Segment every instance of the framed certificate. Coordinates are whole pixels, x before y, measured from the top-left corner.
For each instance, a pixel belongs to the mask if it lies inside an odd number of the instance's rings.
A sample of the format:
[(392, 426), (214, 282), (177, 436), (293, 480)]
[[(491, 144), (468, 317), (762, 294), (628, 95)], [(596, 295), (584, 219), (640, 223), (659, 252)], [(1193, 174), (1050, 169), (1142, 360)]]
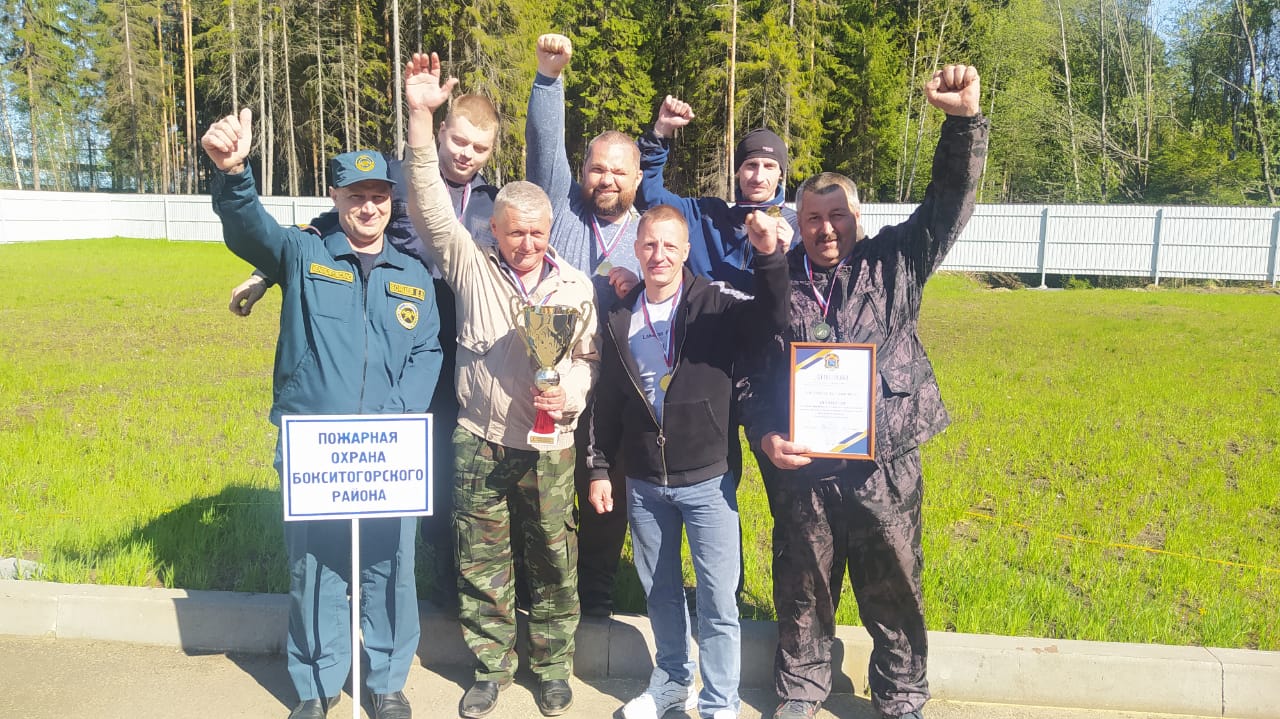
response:
[(813, 449), (807, 456), (846, 459), (874, 459), (875, 379), (876, 375), (875, 348), (874, 344), (816, 343), (793, 342), (790, 351), (791, 393), (790, 422), (790, 440)]

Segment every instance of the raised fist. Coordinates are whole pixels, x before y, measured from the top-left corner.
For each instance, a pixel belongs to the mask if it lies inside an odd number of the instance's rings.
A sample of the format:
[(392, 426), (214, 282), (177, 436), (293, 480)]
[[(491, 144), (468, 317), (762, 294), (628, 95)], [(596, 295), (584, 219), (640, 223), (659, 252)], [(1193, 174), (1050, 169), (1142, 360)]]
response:
[(537, 39), (536, 52), (539, 73), (549, 78), (558, 78), (568, 64), (572, 54), (572, 43), (568, 37), (558, 34), (544, 34)]
[(658, 115), (654, 125), (654, 133), (660, 138), (667, 138), (673, 136), (675, 130), (687, 126), (695, 116), (690, 105), (668, 94), (659, 108)]
[(925, 85), (925, 94), (929, 103), (949, 115), (968, 117), (976, 116), (980, 110), (980, 79), (975, 67), (964, 65), (948, 65), (936, 72)]

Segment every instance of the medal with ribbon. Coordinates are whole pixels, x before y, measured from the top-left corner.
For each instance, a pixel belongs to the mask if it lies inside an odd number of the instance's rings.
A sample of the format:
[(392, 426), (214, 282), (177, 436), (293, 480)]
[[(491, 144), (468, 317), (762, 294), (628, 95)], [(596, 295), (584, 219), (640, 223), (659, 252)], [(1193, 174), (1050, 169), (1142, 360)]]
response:
[(820, 342), (825, 342), (832, 338), (834, 333), (831, 325), (827, 323), (826, 319), (836, 283), (836, 274), (847, 260), (848, 256), (841, 260), (832, 271), (830, 282), (825, 298), (818, 292), (809, 258), (807, 254), (803, 258), (811, 293), (818, 305), (821, 312), (821, 318), (813, 323), (810, 328), (813, 338)]
[(632, 215), (628, 212), (625, 220), (614, 234), (611, 242), (606, 245), (598, 220), (593, 213), (591, 220), (591, 226), (600, 251), (600, 261), (595, 270), (596, 275), (607, 276), (613, 265), (608, 259), (631, 222)]
[(670, 330), (666, 342), (662, 341), (651, 319), (648, 307), (650, 303), (647, 298), (642, 296), (642, 310), (646, 327), (661, 347), (664, 361), (668, 371), (658, 380), (658, 385), (664, 393), (668, 390), (674, 373), (674, 329), (675, 315), (682, 292), (683, 282), (682, 280), (671, 300), (671, 312), (669, 316)]

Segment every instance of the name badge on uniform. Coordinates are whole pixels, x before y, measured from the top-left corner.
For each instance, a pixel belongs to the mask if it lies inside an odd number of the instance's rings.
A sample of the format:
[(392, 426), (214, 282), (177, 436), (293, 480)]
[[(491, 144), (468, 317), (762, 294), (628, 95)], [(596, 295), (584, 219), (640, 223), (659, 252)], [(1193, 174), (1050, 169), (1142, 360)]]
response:
[(314, 262), (310, 264), (309, 271), (311, 275), (319, 276), (338, 281), (349, 283), (354, 282), (354, 274), (349, 271), (335, 269)]
[(387, 288), (388, 293), (398, 296), (419, 301), (425, 300), (425, 290), (414, 286), (393, 282), (389, 282)]

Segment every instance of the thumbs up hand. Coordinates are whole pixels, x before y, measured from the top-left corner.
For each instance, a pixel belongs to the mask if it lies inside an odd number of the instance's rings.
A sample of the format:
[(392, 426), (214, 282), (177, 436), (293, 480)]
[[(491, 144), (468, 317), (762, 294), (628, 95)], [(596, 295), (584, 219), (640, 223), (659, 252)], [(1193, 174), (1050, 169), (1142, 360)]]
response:
[(219, 170), (231, 174), (242, 172), (252, 144), (252, 110), (246, 107), (240, 111), (239, 116), (229, 115), (214, 123), (201, 139), (201, 144), (207, 154)]

